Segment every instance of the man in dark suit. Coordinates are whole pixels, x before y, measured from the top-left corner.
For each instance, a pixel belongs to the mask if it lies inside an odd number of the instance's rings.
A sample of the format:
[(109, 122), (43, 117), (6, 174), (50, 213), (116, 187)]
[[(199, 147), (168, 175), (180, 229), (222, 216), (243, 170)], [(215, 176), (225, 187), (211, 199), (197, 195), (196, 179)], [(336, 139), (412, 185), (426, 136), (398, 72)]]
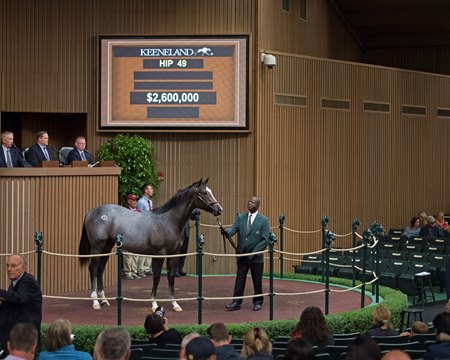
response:
[(29, 149), (26, 154), (26, 159), (31, 166), (36, 167), (43, 161), (57, 160), (54, 153), (52, 149), (48, 147), (49, 140), (49, 136), (47, 131), (40, 131), (36, 133), (37, 143), (31, 147)]
[(1, 141), (2, 145), (0, 153), (0, 167), (25, 167), (29, 166), (23, 158), (21, 153), (13, 146), (14, 140), (14, 136), (12, 132), (5, 131), (1, 135)]
[[(247, 204), (248, 212), (244, 213), (238, 214), (234, 223), (229, 229), (222, 230), (222, 235), (231, 236), (238, 233), (237, 252), (239, 254), (249, 253), (263, 251), (267, 246), (269, 242), (269, 222), (267, 218), (259, 213), (260, 199), (256, 197), (251, 197)], [(255, 295), (262, 294), (262, 278), (264, 261), (263, 254), (251, 255), (237, 258), (237, 273), (234, 290), (233, 297), (239, 297), (244, 295), (246, 279), (249, 269), (251, 273)], [(242, 303), (242, 299), (234, 299), (233, 302), (226, 306), (227, 310), (231, 311), (240, 309)], [(253, 311), (258, 311), (262, 309), (263, 297), (253, 297)]]
[(75, 148), (68, 153), (67, 162), (69, 163), (73, 161), (87, 161), (89, 165), (94, 163), (94, 159), (92, 155), (86, 151), (86, 140), (83, 136), (78, 136), (75, 141)]
[(40, 288), (37, 282), (33, 276), (27, 272), (27, 263), (25, 258), (21, 255), (17, 254), (13, 254), (7, 258), (7, 274), (11, 283), (7, 291), (0, 288), (0, 343), (6, 352), (10, 332), (14, 325), (18, 323), (33, 323), (39, 334), (42, 317), (42, 296)]

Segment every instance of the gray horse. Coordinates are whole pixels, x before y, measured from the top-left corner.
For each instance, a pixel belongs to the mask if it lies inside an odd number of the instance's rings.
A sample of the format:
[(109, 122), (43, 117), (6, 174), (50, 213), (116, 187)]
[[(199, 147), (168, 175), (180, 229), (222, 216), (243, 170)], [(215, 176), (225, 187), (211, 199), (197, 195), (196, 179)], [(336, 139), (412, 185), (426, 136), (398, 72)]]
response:
[[(117, 205), (103, 205), (90, 210), (85, 217), (79, 248), (79, 255), (98, 254), (105, 254), (110, 253), (115, 244), (117, 234), (123, 234), (123, 250), (134, 253), (149, 255), (171, 255), (178, 254), (183, 240), (183, 229), (191, 213), (195, 208), (204, 210), (216, 216), (220, 215), (223, 209), (207, 186), (208, 178), (204, 183), (201, 179), (177, 193), (163, 205), (147, 213), (139, 213)], [(93, 309), (100, 309), (100, 303), (110, 305), (105, 297), (103, 281), (103, 273), (109, 256), (91, 258), (89, 268), (91, 284), (91, 297), (94, 301)], [(164, 258), (152, 258), (153, 284), (151, 296), (153, 309), (157, 307), (156, 298), (157, 289), (159, 285)], [(168, 257), (167, 261), (169, 292), (169, 298), (174, 299), (174, 281), (178, 265), (178, 257)], [(172, 306), (175, 311), (183, 311), (176, 301), (172, 300)], [(80, 265), (86, 265), (90, 258), (80, 257)]]

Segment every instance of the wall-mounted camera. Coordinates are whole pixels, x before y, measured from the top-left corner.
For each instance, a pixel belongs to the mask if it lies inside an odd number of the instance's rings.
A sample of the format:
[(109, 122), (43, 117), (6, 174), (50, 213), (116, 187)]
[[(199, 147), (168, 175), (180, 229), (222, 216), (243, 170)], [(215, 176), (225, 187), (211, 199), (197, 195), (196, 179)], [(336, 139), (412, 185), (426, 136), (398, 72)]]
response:
[(276, 58), (275, 56), (271, 54), (261, 53), (261, 62), (269, 69), (271, 69), (276, 66)]

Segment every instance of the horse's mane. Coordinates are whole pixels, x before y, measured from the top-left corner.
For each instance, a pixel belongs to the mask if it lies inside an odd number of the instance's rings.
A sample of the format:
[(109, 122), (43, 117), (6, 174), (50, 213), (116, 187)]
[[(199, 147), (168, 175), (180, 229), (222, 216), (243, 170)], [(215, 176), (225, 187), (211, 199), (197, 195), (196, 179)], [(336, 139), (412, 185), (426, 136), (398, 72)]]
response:
[(184, 201), (184, 198), (188, 196), (190, 189), (195, 185), (193, 184), (184, 189), (180, 190), (172, 196), (169, 200), (159, 207), (153, 209), (154, 214), (155, 213), (162, 214), (168, 211), (174, 207), (177, 203)]

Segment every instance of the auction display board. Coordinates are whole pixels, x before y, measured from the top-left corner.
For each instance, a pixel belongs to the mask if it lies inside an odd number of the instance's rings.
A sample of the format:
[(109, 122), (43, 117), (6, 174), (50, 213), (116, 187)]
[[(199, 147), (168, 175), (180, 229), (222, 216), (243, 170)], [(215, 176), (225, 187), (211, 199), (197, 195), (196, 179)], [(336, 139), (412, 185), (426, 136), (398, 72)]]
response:
[(206, 129), (248, 129), (248, 36), (215, 37), (161, 38), (100, 37), (100, 125), (99, 129), (128, 129), (132, 128), (179, 129), (193, 130)]

